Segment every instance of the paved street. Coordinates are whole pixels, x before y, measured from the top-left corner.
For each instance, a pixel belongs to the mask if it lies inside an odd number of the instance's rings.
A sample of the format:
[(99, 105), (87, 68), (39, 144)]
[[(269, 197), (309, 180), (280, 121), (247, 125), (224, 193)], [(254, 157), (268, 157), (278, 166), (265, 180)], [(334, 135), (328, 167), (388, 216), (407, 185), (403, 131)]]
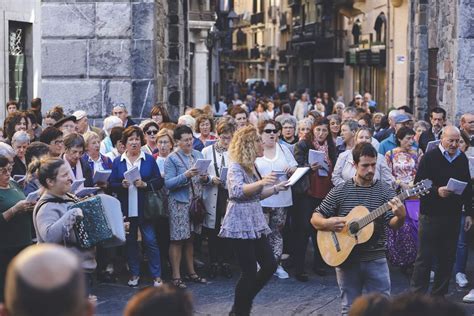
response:
[[(322, 278), (311, 274), (310, 281), (306, 283), (299, 282), (292, 278), (285, 280), (279, 280), (275, 276), (254, 301), (253, 315), (338, 315), (340, 308), (339, 294), (334, 271)], [(238, 276), (236, 272), (234, 279), (228, 280), (220, 277), (205, 285), (189, 284), (189, 288), (193, 295), (196, 315), (227, 315), (232, 305), (234, 286)], [(99, 299), (97, 310), (97, 315), (120, 315), (127, 301), (137, 290), (131, 289), (122, 283), (118, 284), (103, 284), (98, 286), (95, 292)], [(402, 292), (407, 289), (409, 281), (398, 269), (392, 269), (392, 290), (394, 294)], [(451, 291), (449, 295), (449, 299), (457, 302), (461, 302), (468, 289), (461, 289), (451, 285)], [(459, 303), (464, 306), (469, 315), (474, 315), (474, 305)], [(474, 260), (472, 257), (468, 267), (471, 272), (474, 268)]]

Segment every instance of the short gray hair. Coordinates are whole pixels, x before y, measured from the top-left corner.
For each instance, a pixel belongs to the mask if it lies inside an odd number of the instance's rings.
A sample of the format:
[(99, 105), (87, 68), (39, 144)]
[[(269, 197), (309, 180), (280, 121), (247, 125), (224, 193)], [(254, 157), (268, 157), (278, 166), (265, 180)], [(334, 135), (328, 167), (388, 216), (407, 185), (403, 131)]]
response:
[(301, 120), (298, 123), (298, 128), (299, 128), (303, 126), (308, 126), (310, 129), (313, 123), (313, 121), (309, 118), (305, 118)]
[(27, 132), (23, 131), (16, 131), (12, 138), (12, 146), (14, 143), (21, 144), (26, 143), (30, 143), (30, 138)]
[(15, 152), (11, 146), (3, 142), (0, 142), (0, 156), (2, 156), (6, 157), (11, 160), (16, 156)]
[(281, 122), (282, 127), (284, 127), (282, 126), (286, 124), (290, 124), (294, 127), (292, 128), (296, 128), (296, 123), (295, 119), (294, 119), (290, 117), (286, 117), (288, 118), (284, 118)]

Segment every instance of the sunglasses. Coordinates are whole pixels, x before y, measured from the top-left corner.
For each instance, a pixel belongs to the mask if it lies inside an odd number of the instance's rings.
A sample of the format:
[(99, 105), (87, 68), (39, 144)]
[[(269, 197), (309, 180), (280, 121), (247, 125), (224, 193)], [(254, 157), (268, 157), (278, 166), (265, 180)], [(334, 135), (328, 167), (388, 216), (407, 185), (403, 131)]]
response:
[(149, 130), (145, 132), (147, 133), (145, 134), (150, 135), (156, 135), (158, 132), (158, 130)]
[(278, 132), (278, 130), (276, 129), (264, 129), (264, 133), (269, 134), (274, 133), (272, 134), (277, 134)]

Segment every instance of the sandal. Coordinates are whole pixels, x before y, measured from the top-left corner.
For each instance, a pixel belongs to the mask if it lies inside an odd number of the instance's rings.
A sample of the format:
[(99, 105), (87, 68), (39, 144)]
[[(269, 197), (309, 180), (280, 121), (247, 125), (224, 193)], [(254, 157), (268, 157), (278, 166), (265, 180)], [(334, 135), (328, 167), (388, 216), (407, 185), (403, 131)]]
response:
[(195, 273), (193, 274), (191, 274), (187, 275), (187, 279), (192, 282), (202, 284), (207, 284), (207, 280), (204, 278)]
[(171, 278), (172, 284), (178, 288), (182, 289), (186, 289), (187, 287), (186, 285), (181, 278), (175, 278), (177, 279), (172, 279)]

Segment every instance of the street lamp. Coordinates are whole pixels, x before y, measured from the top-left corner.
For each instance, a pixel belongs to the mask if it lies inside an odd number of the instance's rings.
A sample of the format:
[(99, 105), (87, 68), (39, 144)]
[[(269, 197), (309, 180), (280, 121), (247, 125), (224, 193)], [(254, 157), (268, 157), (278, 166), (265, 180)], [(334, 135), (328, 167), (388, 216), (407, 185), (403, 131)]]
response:
[(236, 13), (234, 10), (231, 10), (228, 15), (227, 17), (229, 25), (229, 29), (232, 29), (234, 25), (235, 24), (237, 23), (240, 17)]

